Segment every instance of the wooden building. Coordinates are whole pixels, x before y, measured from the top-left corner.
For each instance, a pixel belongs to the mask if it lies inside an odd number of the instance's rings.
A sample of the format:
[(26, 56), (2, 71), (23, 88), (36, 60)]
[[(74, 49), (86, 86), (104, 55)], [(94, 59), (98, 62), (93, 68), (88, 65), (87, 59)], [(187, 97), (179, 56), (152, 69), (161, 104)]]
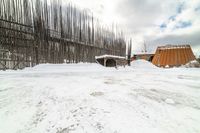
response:
[(107, 55), (103, 55), (101, 56), (96, 56), (95, 58), (97, 63), (98, 63), (106, 67), (110, 67), (125, 66), (127, 63), (127, 61), (125, 57), (119, 56)]
[(191, 61), (196, 59), (190, 46), (191, 45), (168, 45), (166, 46), (161, 46), (157, 48), (155, 55), (152, 61), (153, 64), (159, 67), (172, 67), (184, 65)]
[(134, 54), (131, 60), (133, 61), (136, 60), (142, 59), (148, 61), (150, 61), (151, 62), (154, 56), (154, 54), (146, 53), (142, 53), (138, 54)]

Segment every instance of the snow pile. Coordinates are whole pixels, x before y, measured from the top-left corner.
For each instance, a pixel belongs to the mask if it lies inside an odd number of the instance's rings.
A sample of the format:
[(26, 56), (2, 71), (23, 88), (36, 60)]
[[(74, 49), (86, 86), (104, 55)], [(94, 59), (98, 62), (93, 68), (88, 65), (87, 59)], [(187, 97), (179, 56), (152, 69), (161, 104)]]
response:
[(158, 69), (148, 62), (142, 60), (132, 62), (133, 66), (129, 67), (109, 68), (104, 67), (97, 64), (63, 64), (59, 65), (45, 64), (19, 71), (0, 71), (0, 133), (89, 133), (190, 133), (199, 133), (200, 129), (199, 125), (200, 121), (200, 73), (199, 69), (174, 68), (172, 69)]
[(107, 69), (101, 65), (94, 63), (80, 63), (78, 64), (41, 64), (36, 66), (32, 68), (25, 69), (26, 72), (26, 70), (30, 71), (39, 72), (45, 73), (43, 72), (61, 73), (59, 72), (63, 73), (68, 72), (74, 73), (73, 72), (79, 73), (77, 72), (91, 72), (102, 71), (106, 71)]
[(140, 68), (151, 68), (149, 69), (154, 68), (158, 68), (150, 62), (145, 60), (141, 60), (143, 59), (139, 60), (135, 60), (131, 62), (131, 67)]
[(194, 60), (190, 62), (185, 65), (183, 65), (183, 67), (190, 68), (200, 68), (200, 63), (196, 60)]

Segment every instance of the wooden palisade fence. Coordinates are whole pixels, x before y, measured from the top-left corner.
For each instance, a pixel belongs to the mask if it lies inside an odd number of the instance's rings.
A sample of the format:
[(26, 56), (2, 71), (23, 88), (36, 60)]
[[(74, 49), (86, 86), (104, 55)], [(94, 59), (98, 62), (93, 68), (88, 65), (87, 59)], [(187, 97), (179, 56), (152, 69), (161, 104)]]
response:
[(0, 0), (0, 69), (18, 69), (42, 63), (64, 63), (91, 62), (95, 61), (95, 56), (105, 54), (110, 54), (114, 55), (125, 56), (126, 50), (126, 45), (123, 33), (116, 28), (110, 28), (102, 25), (98, 20), (94, 18), (92, 14), (86, 11), (77, 9), (76, 7), (71, 4), (66, 4), (59, 0)]

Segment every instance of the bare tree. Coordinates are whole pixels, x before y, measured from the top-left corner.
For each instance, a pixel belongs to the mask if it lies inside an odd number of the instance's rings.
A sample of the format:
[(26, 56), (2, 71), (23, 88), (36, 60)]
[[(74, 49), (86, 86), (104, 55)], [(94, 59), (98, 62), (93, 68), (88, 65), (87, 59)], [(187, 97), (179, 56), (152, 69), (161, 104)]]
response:
[(142, 53), (146, 53), (147, 51), (147, 45), (145, 41), (143, 43)]

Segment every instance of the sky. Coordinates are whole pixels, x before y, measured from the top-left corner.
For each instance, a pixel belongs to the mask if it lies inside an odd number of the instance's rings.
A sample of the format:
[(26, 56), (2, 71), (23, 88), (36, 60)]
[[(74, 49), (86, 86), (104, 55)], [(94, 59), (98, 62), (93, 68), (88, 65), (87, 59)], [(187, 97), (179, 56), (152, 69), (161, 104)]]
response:
[(147, 51), (152, 52), (156, 50), (157, 46), (171, 44), (190, 44), (196, 56), (200, 56), (200, 0), (73, 0), (72, 4), (73, 3), (80, 8), (89, 10), (104, 23), (108, 25), (116, 24), (123, 29), (127, 37), (128, 38), (132, 38), (133, 42), (133, 52), (140, 52), (143, 48), (145, 43), (147, 47)]

